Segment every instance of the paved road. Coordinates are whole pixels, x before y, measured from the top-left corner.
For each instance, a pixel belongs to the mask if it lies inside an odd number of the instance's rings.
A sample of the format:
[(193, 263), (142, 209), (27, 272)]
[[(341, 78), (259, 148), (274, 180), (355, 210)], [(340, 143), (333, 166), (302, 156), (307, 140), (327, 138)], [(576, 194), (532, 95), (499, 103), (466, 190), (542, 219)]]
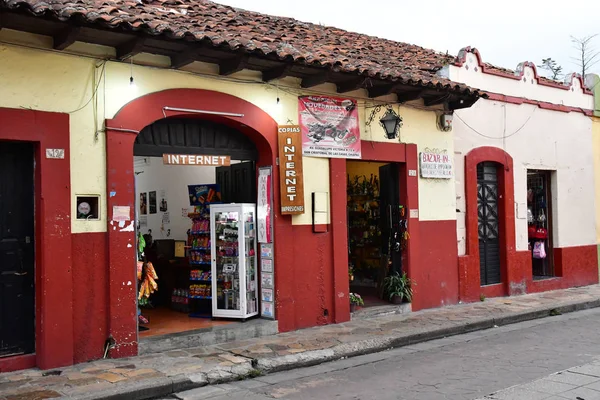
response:
[(600, 308), (586, 311), (547, 318), (429, 342), (375, 354), (343, 360), (308, 368), (268, 375), (251, 380), (223, 385), (211, 386), (177, 394), (182, 399), (201, 399), (222, 400), (229, 399), (258, 400), (273, 399), (306, 400), (334, 399), (363, 400), (411, 399), (428, 400), (446, 399), (461, 400), (473, 400), (505, 388), (530, 382), (572, 367), (600, 360)]

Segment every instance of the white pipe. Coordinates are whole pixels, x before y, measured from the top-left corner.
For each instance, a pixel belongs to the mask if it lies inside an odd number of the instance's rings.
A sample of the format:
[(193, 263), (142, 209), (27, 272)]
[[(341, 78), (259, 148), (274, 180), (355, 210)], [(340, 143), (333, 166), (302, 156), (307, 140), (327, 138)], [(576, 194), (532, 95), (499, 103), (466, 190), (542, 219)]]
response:
[(224, 116), (243, 118), (244, 114), (213, 111), (190, 109), (188, 109), (171, 107), (165, 106), (163, 109), (163, 114), (166, 118), (166, 111), (173, 111), (193, 113), (200, 114), (204, 114)]

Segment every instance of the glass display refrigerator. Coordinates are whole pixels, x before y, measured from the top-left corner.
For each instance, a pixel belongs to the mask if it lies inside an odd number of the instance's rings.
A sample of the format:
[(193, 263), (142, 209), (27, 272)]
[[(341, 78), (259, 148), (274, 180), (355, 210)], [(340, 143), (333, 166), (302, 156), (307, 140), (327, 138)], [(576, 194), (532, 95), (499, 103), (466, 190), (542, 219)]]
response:
[(221, 205), (212, 205), (210, 209), (211, 228), (212, 266), (212, 314), (214, 318), (234, 318), (245, 319), (258, 314), (258, 301), (256, 223), (256, 204), (223, 204)]

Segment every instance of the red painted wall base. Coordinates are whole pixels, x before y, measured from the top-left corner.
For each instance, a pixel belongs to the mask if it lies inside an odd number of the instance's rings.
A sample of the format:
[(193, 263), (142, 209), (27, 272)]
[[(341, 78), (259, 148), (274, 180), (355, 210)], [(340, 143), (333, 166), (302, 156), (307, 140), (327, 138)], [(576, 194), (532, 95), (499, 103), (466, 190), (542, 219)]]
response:
[(26, 355), (11, 357), (4, 358), (0, 359), (0, 373), (10, 372), (19, 370), (32, 368), (36, 366), (36, 354), (29, 354), (31, 355)]

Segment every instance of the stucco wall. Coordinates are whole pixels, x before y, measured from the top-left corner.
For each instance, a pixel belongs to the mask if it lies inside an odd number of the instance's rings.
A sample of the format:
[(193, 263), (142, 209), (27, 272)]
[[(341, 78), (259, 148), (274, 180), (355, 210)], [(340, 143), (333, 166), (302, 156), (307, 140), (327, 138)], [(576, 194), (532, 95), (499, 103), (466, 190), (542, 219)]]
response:
[[(597, 228), (600, 227), (600, 117), (592, 117), (592, 135), (593, 139), (592, 143), (594, 164), (595, 190), (596, 209), (595, 220), (597, 229), (596, 238), (596, 243), (598, 243), (598, 251), (600, 257), (600, 229)], [(600, 96), (600, 90), (596, 90), (597, 96)], [(599, 277), (600, 275), (600, 267), (599, 269)]]
[[(373, 122), (369, 127), (365, 124), (369, 119), (372, 108), (364, 109), (364, 118), (362, 118), (363, 132), (362, 139), (380, 142), (399, 142), (416, 144), (419, 153), (428, 149), (435, 149), (445, 151), (451, 156), (454, 152), (454, 136), (452, 132), (444, 132), (438, 129), (436, 120), (437, 116), (436, 112), (424, 109), (418, 103), (394, 108), (403, 119), (403, 125), (400, 129), (399, 139), (391, 140), (386, 138), (379, 124), (379, 119), (383, 116), (385, 109), (376, 115)], [(456, 200), (455, 187), (452, 179), (422, 179), (417, 171), (419, 177), (419, 219), (422, 221), (451, 220), (455, 219)]]
[[(297, 96), (302, 94), (298, 80), (290, 78), (283, 81), (281, 89), (274, 85), (264, 85), (256, 72), (243, 71), (235, 75), (235, 79), (244, 79), (245, 83), (213, 75), (216, 67), (196, 62), (190, 72), (112, 62), (100, 62), (97, 57), (112, 53), (112, 49), (75, 43), (76, 50), (93, 53), (95, 57), (85, 57), (0, 44), (0, 85), (2, 89), (0, 107), (15, 108), (23, 107), (70, 114), (71, 172), (71, 194), (101, 194), (101, 219), (97, 221), (72, 220), (73, 233), (106, 231), (106, 184), (105, 139), (102, 129), (104, 120), (115, 116), (119, 109), (136, 97), (171, 88), (200, 88), (228, 93), (246, 100), (262, 108), (280, 124), (297, 123), (298, 117)], [(445, 149), (452, 155), (452, 134), (440, 132), (436, 129), (434, 112), (401, 106), (400, 113), (404, 120), (404, 126), (401, 131), (401, 141), (408, 143), (417, 143), (420, 151), (427, 147)], [(454, 186), (450, 181), (420, 179), (420, 220), (441, 220), (454, 219)], [(306, 214), (293, 217), (293, 224), (312, 224), (311, 192), (329, 192), (329, 159), (305, 157), (303, 162)], [(376, 117), (371, 128), (364, 125), (373, 108), (366, 108), (365, 101), (359, 99), (359, 115), (363, 140), (386, 141), (378, 121), (382, 113)], [(52, 42), (47, 38), (2, 29), (0, 40), (46, 47)], [(166, 60), (142, 54), (138, 59), (164, 67)], [(325, 94), (337, 95), (334, 86), (325, 84), (315, 88)], [(132, 73), (137, 88), (132, 89), (128, 83)], [(347, 96), (364, 97), (364, 92), (347, 93)], [(299, 88), (294, 90), (284, 88), (291, 85)], [(75, 213), (74, 201), (71, 212)]]
[[(502, 148), (513, 157), (514, 163), (516, 234), (516, 250), (527, 250), (528, 242), (526, 212), (526, 169), (540, 169), (554, 171), (552, 179), (554, 228), (554, 247), (568, 247), (595, 244), (596, 240), (595, 211), (595, 192), (593, 162), (591, 118), (579, 112), (568, 113), (546, 110), (531, 104), (514, 104), (489, 100), (479, 100), (473, 107), (455, 112), (454, 124), (456, 179), (458, 247), (460, 256), (465, 254), (465, 208), (464, 183), (464, 156), (474, 147), (491, 146)], [(573, 80), (573, 91), (538, 86), (536, 82), (527, 84), (507, 78), (502, 78), (474, 71), (476, 57), (468, 53), (466, 65), (470, 65), (470, 70), (453, 66), (449, 67), (450, 78), (481, 89), (523, 98), (581, 107), (590, 110), (593, 97), (582, 93), (578, 80)], [(532, 76), (532, 68), (525, 68), (525, 77)]]

